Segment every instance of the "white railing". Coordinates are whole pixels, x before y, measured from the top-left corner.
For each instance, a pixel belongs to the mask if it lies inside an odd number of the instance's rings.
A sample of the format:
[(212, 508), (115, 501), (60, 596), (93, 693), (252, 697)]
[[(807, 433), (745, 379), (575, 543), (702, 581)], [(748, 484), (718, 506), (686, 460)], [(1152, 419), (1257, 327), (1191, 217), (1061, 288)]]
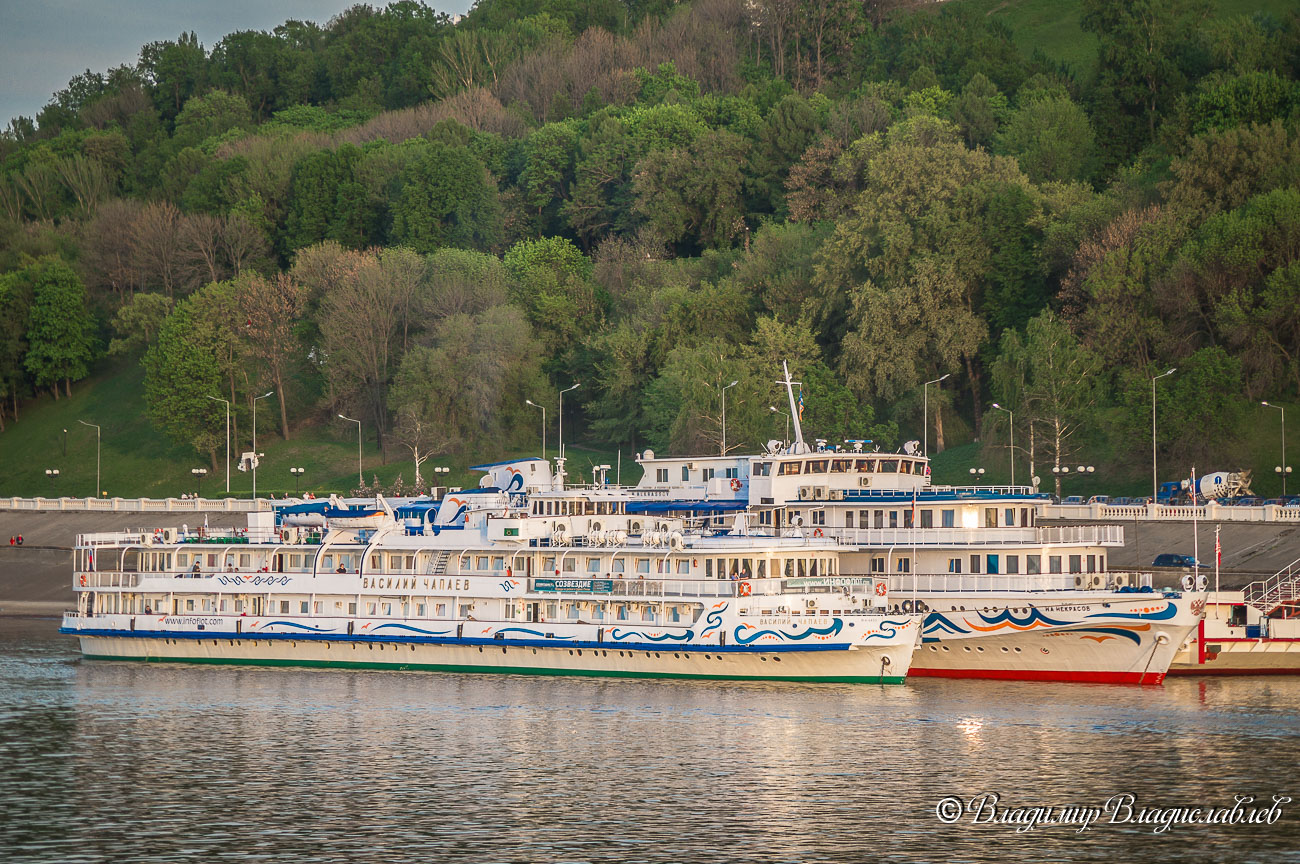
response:
[(1300, 507), (1287, 507), (1275, 505), (1238, 506), (1221, 504), (1212, 501), (1200, 506), (1152, 504), (1115, 506), (1108, 504), (1044, 504), (1039, 519), (1097, 520), (1112, 519), (1128, 521), (1191, 521), (1195, 519), (1207, 521), (1271, 522), (1300, 523)]
[(1300, 595), (1300, 559), (1297, 559), (1269, 578), (1250, 583), (1242, 590), (1245, 602), (1267, 613), (1280, 605), (1294, 602)]
[(1087, 590), (1113, 590), (1125, 587), (1151, 587), (1152, 574), (1107, 571), (1086, 573), (1010, 574), (892, 574), (881, 577), (887, 579), (892, 596), (904, 596), (913, 592), (1005, 592)]
[[(928, 546), (991, 546), (1011, 544), (1055, 545), (1059, 544), (1113, 546), (1122, 546), (1124, 542), (1124, 528), (1120, 525), (1079, 525), (1075, 526), (1055, 526), (980, 528), (820, 528), (825, 535), (845, 543), (867, 546), (889, 547)], [(805, 526), (802, 530), (806, 536), (815, 533), (818, 526)]]
[(247, 512), (273, 509), (273, 502), (267, 499), (247, 499), (225, 498), (221, 499), (175, 498), (156, 499), (146, 498), (39, 498), (8, 497), (0, 499), (0, 510), (39, 511), (143, 512)]

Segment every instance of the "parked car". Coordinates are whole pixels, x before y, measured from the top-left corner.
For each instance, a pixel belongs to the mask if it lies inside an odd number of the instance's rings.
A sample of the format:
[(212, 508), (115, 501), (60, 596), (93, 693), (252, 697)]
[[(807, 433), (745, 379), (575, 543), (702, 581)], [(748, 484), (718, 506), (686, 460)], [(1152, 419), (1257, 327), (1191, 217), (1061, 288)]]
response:
[(1235, 499), (1232, 503), (1235, 506), (1256, 506), (1260, 504), (1260, 499), (1252, 496), (1246, 496)]
[(1095, 495), (1088, 499), (1088, 504), (1106, 504), (1110, 503), (1110, 497), (1107, 495)]
[(1286, 502), (1285, 499), (1278, 497), (1280, 498), (1273, 498), (1264, 500), (1261, 504), (1265, 505), (1284, 506)]
[(1109, 502), (1111, 506), (1127, 506), (1131, 504), (1133, 500), (1129, 497), (1125, 496), (1121, 496), (1113, 499)]
[(1136, 506), (1145, 506), (1151, 503), (1151, 499), (1148, 495), (1143, 497), (1135, 497), (1130, 500), (1130, 504)]
[(1189, 568), (1197, 566), (1196, 560), (1193, 556), (1173, 553), (1164, 553), (1157, 556), (1152, 562), (1152, 566), (1157, 567), (1172, 567)]
[(1083, 496), (1073, 495), (1065, 498), (1061, 503), (1067, 505), (1080, 505), (1084, 503)]

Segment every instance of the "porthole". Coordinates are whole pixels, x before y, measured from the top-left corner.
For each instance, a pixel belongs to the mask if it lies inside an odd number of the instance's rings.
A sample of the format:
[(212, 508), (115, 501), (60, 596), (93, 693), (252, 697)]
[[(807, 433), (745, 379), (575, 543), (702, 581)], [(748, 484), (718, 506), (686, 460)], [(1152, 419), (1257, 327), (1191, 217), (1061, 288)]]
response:
[(1009, 649), (1005, 646), (1002, 646), (1000, 649), (1002, 653), (1009, 653)]
[(507, 648), (503, 647), (502, 650), (503, 655), (506, 654), (507, 654)]
[(928, 647), (931, 651), (932, 652), (937, 652), (937, 647), (933, 645), (932, 645)]
[(537, 648), (532, 648), (532, 652), (535, 656), (537, 653)]
[(976, 649), (979, 653), (984, 653), (985, 649), (983, 646), (977, 646)]
[(577, 656), (582, 656), (582, 650), (580, 649), (578, 649), (577, 654)]
[(776, 662), (781, 662), (781, 658), (778, 656), (777, 656), (772, 659)]
[(573, 649), (569, 649), (568, 652), (571, 657), (574, 653)]
[(963, 650), (968, 653), (971, 652), (971, 648), (968, 646), (963, 646)]
[(654, 656), (656, 657), (654, 658), (660, 658), (660, 656), (661, 656), (659, 652), (655, 652)]
[(680, 659), (680, 653), (674, 653), (674, 658), (679, 659)]
[(1014, 650), (1017, 653), (1021, 653), (1022, 651), (1021, 647), (1015, 647)]
[(943, 647), (942, 645), (942, 650), (946, 652), (950, 651), (950, 650), (949, 646), (944, 645)]
[(482, 646), (478, 646), (478, 651), (479, 653), (483, 653), (483, 648)]
[(768, 658), (764, 656), (760, 656), (760, 659), (764, 662), (766, 662)]

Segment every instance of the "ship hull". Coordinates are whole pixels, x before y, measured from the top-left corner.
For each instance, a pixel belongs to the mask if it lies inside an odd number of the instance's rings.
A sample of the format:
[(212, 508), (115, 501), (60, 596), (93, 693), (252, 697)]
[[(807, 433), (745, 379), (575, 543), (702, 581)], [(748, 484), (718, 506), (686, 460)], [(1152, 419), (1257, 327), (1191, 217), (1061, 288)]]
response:
[(638, 646), (585, 643), (554, 644), (539, 641), (358, 639), (343, 637), (277, 636), (253, 639), (238, 633), (166, 634), (99, 632), (64, 628), (64, 632), (78, 636), (86, 659), (249, 665), (352, 668), (482, 673), (741, 680), (751, 679), (849, 683), (904, 683), (913, 654), (914, 635), (874, 646), (829, 644), (806, 648), (722, 646)]
[(1162, 683), (1176, 652), (1198, 625), (1204, 602), (1191, 595), (1076, 595), (1053, 598), (1046, 604), (1042, 594), (1018, 597), (956, 597), (945, 594), (917, 595), (933, 611), (926, 618), (923, 643), (914, 660), (911, 674), (918, 677), (932, 677), (1154, 685)]

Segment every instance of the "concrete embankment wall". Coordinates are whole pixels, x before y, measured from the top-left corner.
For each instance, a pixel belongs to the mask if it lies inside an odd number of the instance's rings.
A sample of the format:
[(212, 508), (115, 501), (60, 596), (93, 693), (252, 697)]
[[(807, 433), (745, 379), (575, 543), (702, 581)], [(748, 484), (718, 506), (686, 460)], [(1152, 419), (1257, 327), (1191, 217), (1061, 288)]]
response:
[(1216, 523), (1219, 528), (1222, 547), (1221, 587), (1225, 590), (1241, 588), (1245, 584), (1280, 571), (1300, 557), (1300, 524), (1227, 522), (1219, 523), (1200, 522), (1194, 535), (1192, 522), (1107, 520), (1099, 524), (1121, 524), (1124, 528), (1125, 546), (1110, 551), (1108, 565), (1111, 570), (1148, 570), (1158, 554), (1169, 553), (1192, 555), (1199, 538), (1199, 559), (1213, 577)]
[[(72, 584), (72, 549), (77, 534), (149, 528), (192, 526), (203, 524), (205, 513), (190, 513), (34, 512), (0, 510), (0, 615), (45, 615), (58, 614), (76, 604)], [(210, 527), (234, 527), (246, 524), (246, 513), (211, 513), (206, 514)], [(24, 539), (23, 547), (9, 546), (9, 538), (21, 534)]]

